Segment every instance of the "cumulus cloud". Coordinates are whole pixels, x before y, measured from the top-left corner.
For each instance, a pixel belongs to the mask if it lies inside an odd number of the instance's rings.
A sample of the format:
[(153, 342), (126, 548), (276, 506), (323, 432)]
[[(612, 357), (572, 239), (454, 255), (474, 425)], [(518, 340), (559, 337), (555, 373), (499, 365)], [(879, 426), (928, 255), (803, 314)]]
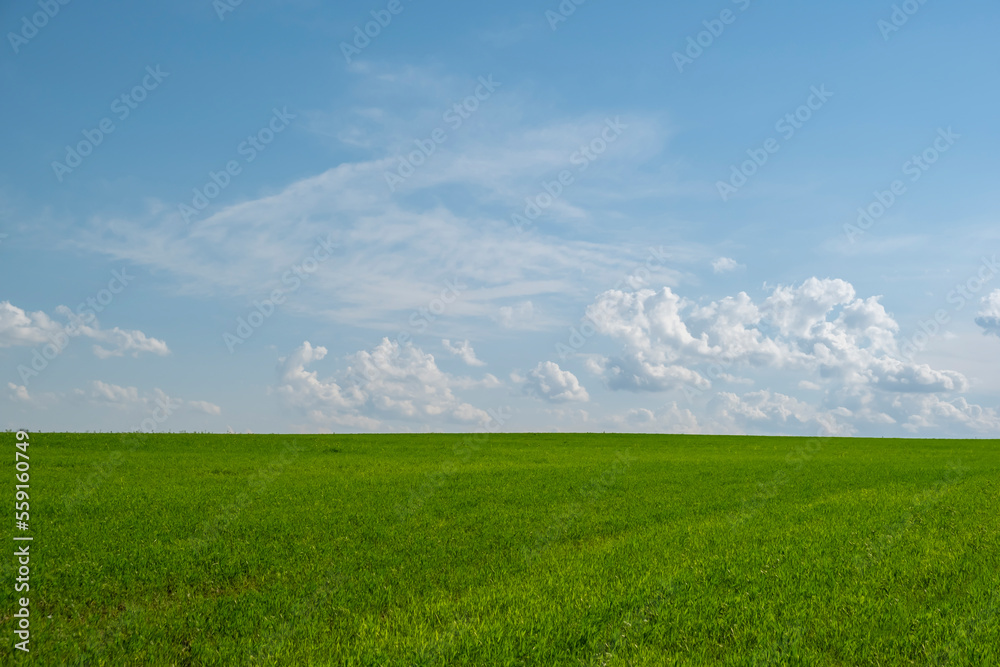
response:
[(41, 311), (30, 313), (12, 305), (9, 301), (2, 301), (0, 305), (0, 347), (29, 346), (45, 343), (62, 331), (63, 327)]
[(831, 394), (819, 400), (805, 400), (773, 390), (761, 390), (744, 393), (720, 392), (708, 396), (705, 402), (683, 409), (673, 402), (658, 410), (638, 407), (610, 418), (608, 423), (618, 430), (670, 433), (757, 434), (777, 434), (830, 437), (858, 435), (862, 430), (868, 433), (886, 433), (889, 427), (901, 428), (910, 433), (949, 435), (963, 431), (979, 434), (996, 433), (1000, 428), (1000, 418), (995, 410), (971, 404), (963, 398), (944, 399), (934, 394), (880, 394), (867, 387), (858, 387)]
[(1000, 433), (1000, 417), (996, 410), (969, 403), (964, 397), (947, 400), (935, 395), (915, 397), (917, 404), (902, 427), (913, 433), (929, 429), (935, 429), (950, 432), (956, 427), (963, 427), (979, 433)]
[(643, 290), (638, 292), (608, 291), (599, 296), (597, 301), (587, 308), (587, 316), (599, 333), (622, 340), (625, 346), (625, 354), (613, 359), (593, 360), (591, 366), (598, 367), (612, 388), (639, 391), (661, 391), (683, 384), (689, 384), (701, 389), (709, 389), (710, 383), (698, 372), (679, 362), (685, 356), (705, 356), (711, 352), (706, 334), (695, 338), (682, 320), (681, 311), (687, 305), (666, 286), (662, 291)]
[(523, 382), (525, 391), (530, 394), (552, 403), (579, 402), (589, 402), (589, 394), (572, 372), (563, 370), (554, 361), (539, 362), (535, 368), (529, 371), (526, 378), (520, 378), (515, 375), (515, 379)]
[(766, 390), (745, 393), (741, 396), (727, 392), (720, 392), (714, 400), (714, 418), (720, 423), (739, 432), (754, 433), (799, 431), (827, 436), (844, 436), (853, 434), (856, 430), (848, 420), (853, 416), (850, 410), (840, 407), (830, 410), (824, 410), (787, 395)]
[[(383, 425), (382, 419), (412, 420), (422, 424), (431, 421), (445, 421), (464, 424), (490, 422), (489, 413), (460, 400), (453, 392), (453, 388), (470, 384), (463, 378), (456, 378), (440, 370), (433, 356), (408, 343), (404, 345), (384, 338), (373, 350), (360, 350), (347, 358), (348, 366), (337, 376), (322, 380), (316, 371), (306, 369), (328, 355), (325, 347), (312, 345), (307, 341), (279, 362), (279, 380), (277, 391), (289, 404), (305, 413), (313, 423), (374, 430)], [(494, 386), (500, 382), (490, 375), (480, 382), (484, 386)]]
[(378, 427), (378, 420), (355, 414), (355, 408), (364, 403), (365, 398), (356, 385), (345, 390), (333, 380), (320, 380), (316, 371), (310, 371), (305, 368), (326, 357), (327, 349), (321, 346), (314, 347), (306, 340), (302, 345), (287, 356), (279, 359), (279, 384), (277, 391), (287, 399), (290, 404), (307, 412), (314, 421), (327, 421), (342, 425), (374, 428)]
[(729, 379), (729, 368), (777, 368), (792, 374), (795, 381), (837, 378), (841, 383), (870, 385), (891, 392), (924, 392), (965, 391), (969, 385), (962, 373), (936, 369), (900, 357), (896, 337), (899, 327), (876, 297), (857, 299), (852, 285), (841, 280), (809, 278), (799, 286), (778, 287), (758, 307), (745, 292), (700, 307), (676, 295), (670, 288), (634, 292), (610, 291), (601, 294), (586, 312), (598, 332), (624, 343), (622, 354), (594, 363), (613, 389), (662, 391), (686, 385), (702, 391), (711, 387), (713, 379)]
[(734, 260), (734, 259), (726, 257), (720, 257), (712, 261), (712, 266), (714, 273), (719, 274), (735, 271), (736, 270), (745, 267)]
[(170, 350), (164, 341), (150, 337), (138, 330), (126, 330), (118, 327), (108, 330), (102, 328), (93, 313), (88, 317), (73, 313), (67, 306), (59, 306), (54, 310), (65, 322), (59, 321), (41, 311), (28, 312), (5, 301), (0, 303), (0, 347), (29, 346), (53, 346), (59, 353), (68, 345), (70, 338), (82, 337), (98, 342), (91, 348), (96, 357), (103, 359), (130, 354), (135, 357), (144, 352), (163, 356), (169, 354)]
[(784, 336), (803, 338), (809, 337), (819, 328), (826, 325), (828, 316), (835, 307), (851, 304), (855, 298), (855, 290), (851, 284), (839, 279), (832, 279), (821, 280), (814, 277), (805, 281), (799, 286), (778, 286), (764, 302), (761, 309), (762, 316)]
[(982, 327), (985, 334), (989, 334), (1000, 336), (1000, 289), (997, 289), (982, 299), (982, 304), (974, 323)]
[[(977, 432), (996, 430), (995, 412), (954, 396), (969, 390), (970, 383), (962, 373), (918, 363), (904, 355), (898, 337), (900, 327), (876, 296), (859, 298), (853, 286), (843, 280), (811, 278), (798, 285), (780, 286), (759, 303), (743, 292), (701, 305), (676, 295), (671, 289), (603, 292), (586, 310), (596, 332), (622, 345), (616, 355), (585, 354), (588, 369), (602, 377), (609, 389), (639, 392), (682, 391), (699, 411), (699, 426), (708, 432), (747, 433), (853, 434), (860, 429), (883, 429), (890, 426), (947, 433), (957, 428)], [(740, 394), (721, 391), (720, 383), (733, 384), (749, 380), (807, 391), (808, 401), (770, 388)], [(641, 419), (645, 413), (635, 412), (629, 419)], [(647, 420), (653, 429), (659, 422)]]
[(472, 346), (468, 340), (466, 340), (456, 345), (452, 345), (450, 339), (443, 339), (442, 343), (446, 350), (458, 357), (466, 364), (470, 366), (484, 366), (486, 363), (478, 359)]

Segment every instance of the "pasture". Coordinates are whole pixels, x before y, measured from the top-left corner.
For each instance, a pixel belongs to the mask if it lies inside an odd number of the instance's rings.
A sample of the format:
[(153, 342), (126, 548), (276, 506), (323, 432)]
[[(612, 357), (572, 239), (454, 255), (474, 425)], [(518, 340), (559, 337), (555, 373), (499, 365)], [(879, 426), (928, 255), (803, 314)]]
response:
[[(31, 439), (31, 653), (13, 650), (14, 557), (3, 557), (2, 608), (8, 635), (0, 651), (2, 664), (161, 665), (1000, 665), (1000, 442), (993, 440), (920, 440), (592, 434), (372, 435), (32, 434)], [(13, 468), (14, 433), (2, 438)], [(13, 510), (13, 471), (3, 489)]]

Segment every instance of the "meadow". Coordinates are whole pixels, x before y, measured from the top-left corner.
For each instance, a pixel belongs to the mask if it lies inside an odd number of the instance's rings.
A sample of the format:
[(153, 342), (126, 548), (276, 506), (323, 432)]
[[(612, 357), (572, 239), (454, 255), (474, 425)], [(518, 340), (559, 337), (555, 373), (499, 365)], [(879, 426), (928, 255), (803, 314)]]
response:
[[(7, 638), (0, 647), (0, 663), (47, 665), (1000, 665), (1000, 441), (795, 438), (612, 434), (372, 435), (32, 434), (31, 439), (31, 653), (13, 650), (14, 557), (4, 556), (0, 603)], [(13, 470), (1, 489), (13, 513)], [(13, 469), (14, 433), (0, 435)]]

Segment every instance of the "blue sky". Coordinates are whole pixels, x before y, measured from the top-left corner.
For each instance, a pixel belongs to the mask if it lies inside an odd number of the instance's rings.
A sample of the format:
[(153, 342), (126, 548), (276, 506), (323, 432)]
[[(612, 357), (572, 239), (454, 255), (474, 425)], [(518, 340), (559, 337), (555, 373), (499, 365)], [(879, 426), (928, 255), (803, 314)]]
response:
[(1000, 433), (1000, 283), (995, 111), (1000, 13), (994, 3), (884, 2), (800, 3), (747, 0), (668, 4), (584, 2), (427, 3), (199, 2), (155, 6), (17, 1), (0, 7), (3, 114), (0, 168), (0, 400), (4, 427), (42, 430), (377, 431), (609, 431), (991, 437)]

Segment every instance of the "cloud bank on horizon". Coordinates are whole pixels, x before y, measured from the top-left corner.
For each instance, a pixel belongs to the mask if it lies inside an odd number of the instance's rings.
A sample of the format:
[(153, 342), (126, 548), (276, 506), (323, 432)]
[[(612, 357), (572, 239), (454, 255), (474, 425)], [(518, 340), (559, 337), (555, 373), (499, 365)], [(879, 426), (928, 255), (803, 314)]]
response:
[[(1000, 137), (987, 110), (996, 93), (976, 83), (988, 67), (965, 53), (992, 47), (997, 7), (924, 7), (907, 25), (887, 31), (860, 0), (836, 8), (766, 7), (741, 0), (733, 5), (738, 22), (704, 39), (704, 7), (650, 7), (642, 21), (628, 21), (609, 6), (585, 5), (555, 21), (532, 3), (450, 9), (442, 22), (431, 8), (410, 5), (358, 46), (370, 16), (350, 7), (243, 6), (217, 17), (210, 6), (71, 8), (78, 22), (57, 21), (18, 43), (1, 75), (10, 90), (45, 107), (17, 109), (7, 126), (0, 203), (0, 364), (4, 427), (43, 430), (251, 430), (255, 432), (594, 431), (953, 437), (1000, 437), (1000, 239), (989, 175)], [(133, 24), (143, 43), (109, 43), (108, 60), (79, 48), (87, 35), (109, 33)], [(174, 41), (166, 16), (200, 35), (184, 50)], [(929, 97), (927, 66), (951, 63)], [(21, 17), (9, 7), (0, 19), (16, 32)], [(225, 55), (232, 52), (262, 54), (240, 64)], [(923, 47), (930, 41), (952, 45), (934, 55)], [(834, 56), (849, 48), (869, 64)], [(824, 24), (822, 36), (792, 27)], [(775, 45), (774, 54), (752, 48), (762, 40)]]

